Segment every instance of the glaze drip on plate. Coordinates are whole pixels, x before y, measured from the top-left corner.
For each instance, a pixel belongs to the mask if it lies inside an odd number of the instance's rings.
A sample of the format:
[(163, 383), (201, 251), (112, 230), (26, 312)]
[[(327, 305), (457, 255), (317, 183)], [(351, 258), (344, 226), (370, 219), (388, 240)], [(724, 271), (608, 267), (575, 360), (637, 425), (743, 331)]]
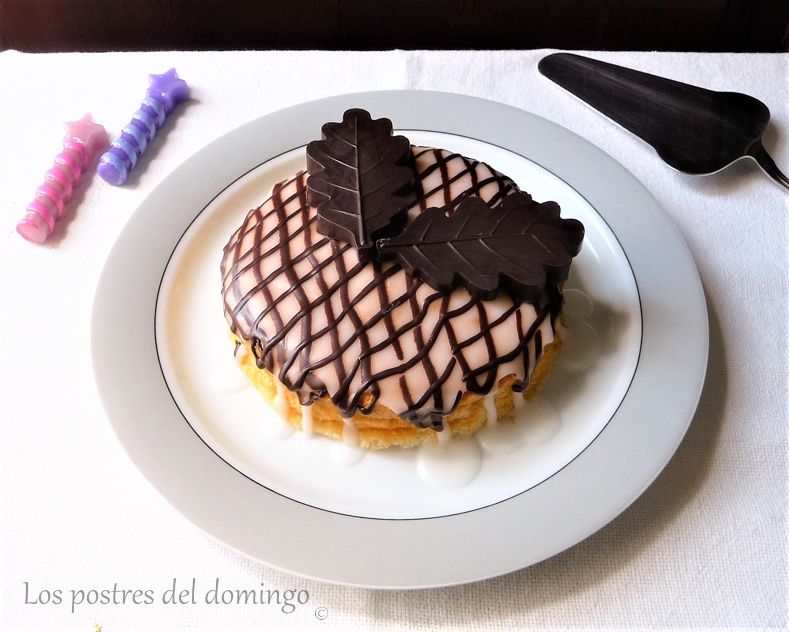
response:
[[(233, 333), (249, 342), (259, 367), (269, 369), (287, 388), (297, 393), (303, 406), (326, 394), (347, 418), (357, 410), (368, 413), (379, 403), (419, 427), (443, 428), (443, 418), (455, 409), (464, 391), (484, 395), (496, 389), (499, 380), (515, 374), (515, 391), (524, 389), (545, 345), (554, 341), (554, 322), (563, 301), (558, 287), (549, 284), (536, 300), (522, 303), (502, 292), (493, 300), (480, 300), (461, 286), (444, 295), (406, 273), (397, 262), (361, 262), (356, 248), (318, 233), (315, 208), (307, 203), (306, 172), (302, 171), (275, 186), (269, 199), (251, 212), (226, 245), (221, 266), (225, 315)], [(451, 215), (468, 196), (478, 196), (493, 209), (519, 188), (509, 179), (487, 165), (441, 149), (411, 147), (416, 185), (408, 200), (408, 214), (411, 219), (430, 207), (440, 207)]]

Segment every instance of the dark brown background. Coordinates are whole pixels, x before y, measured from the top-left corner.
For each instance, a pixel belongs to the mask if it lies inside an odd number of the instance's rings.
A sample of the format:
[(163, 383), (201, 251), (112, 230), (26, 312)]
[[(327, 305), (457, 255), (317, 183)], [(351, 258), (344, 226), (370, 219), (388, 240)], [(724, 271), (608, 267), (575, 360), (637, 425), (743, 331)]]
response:
[(105, 50), (322, 48), (331, 49), (448, 48), (540, 48), (633, 50), (740, 51), (789, 51), (789, 0), (355, 0), (242, 0), (221, 2), (214, 0), (0, 0), (0, 49), (11, 48), (27, 51), (101, 51)]

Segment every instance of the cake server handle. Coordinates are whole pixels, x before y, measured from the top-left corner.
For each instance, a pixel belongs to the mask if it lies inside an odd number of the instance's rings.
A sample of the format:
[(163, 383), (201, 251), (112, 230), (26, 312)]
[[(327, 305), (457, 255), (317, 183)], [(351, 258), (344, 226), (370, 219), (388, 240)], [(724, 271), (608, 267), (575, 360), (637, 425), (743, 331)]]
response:
[(747, 155), (755, 161), (767, 175), (774, 179), (778, 183), (789, 189), (789, 178), (781, 172), (772, 158), (765, 149), (761, 142), (757, 141), (747, 150)]

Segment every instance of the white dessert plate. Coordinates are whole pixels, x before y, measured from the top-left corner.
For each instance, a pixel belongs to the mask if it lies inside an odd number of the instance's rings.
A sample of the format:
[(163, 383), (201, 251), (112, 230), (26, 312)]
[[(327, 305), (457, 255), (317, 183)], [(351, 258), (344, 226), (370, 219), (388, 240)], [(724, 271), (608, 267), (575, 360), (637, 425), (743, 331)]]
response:
[[(708, 333), (704, 296), (694, 263), (678, 231), (643, 186), (612, 158), (571, 132), (521, 110), (475, 98), (433, 92), (378, 92), (338, 96), (297, 106), (258, 119), (220, 138), (180, 166), (148, 197), (124, 229), (108, 258), (95, 297), (92, 338), (96, 379), (107, 413), (123, 446), (143, 474), (187, 518), (217, 539), (271, 566), (324, 581), (378, 588), (424, 588), (468, 582), (503, 574), (539, 562), (583, 540), (618, 515), (654, 480), (679, 445), (696, 409), (706, 372)], [(234, 361), (221, 307), (219, 267), (222, 247), (250, 209), (262, 203), (274, 183), (304, 166), (304, 144), (317, 137), (324, 121), (338, 120), (348, 107), (365, 107), (376, 117), (387, 116), (413, 143), (447, 148), (485, 162), (511, 177), (538, 200), (557, 200), (564, 215), (582, 220), (588, 232), (568, 283), (566, 345), (542, 394), (519, 410), (519, 423), (494, 426), (476, 437), (418, 450), (365, 453), (321, 437), (309, 438), (288, 428), (245, 381)]]

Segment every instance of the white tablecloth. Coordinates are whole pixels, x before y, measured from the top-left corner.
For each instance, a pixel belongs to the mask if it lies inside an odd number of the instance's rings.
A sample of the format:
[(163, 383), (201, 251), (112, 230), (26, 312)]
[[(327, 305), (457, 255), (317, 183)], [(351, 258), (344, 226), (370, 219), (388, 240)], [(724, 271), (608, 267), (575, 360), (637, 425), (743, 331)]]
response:
[[(2, 453), (2, 628), (17, 630), (91, 630), (96, 622), (107, 632), (151, 630), (392, 629), (503, 630), (538, 627), (787, 626), (787, 532), (787, 193), (747, 161), (705, 179), (685, 176), (666, 167), (651, 148), (576, 101), (536, 72), (544, 52), (394, 52), (374, 53), (316, 52), (141, 53), (30, 55), (0, 53), (0, 140), (2, 295), (0, 338)], [(248, 120), (303, 101), (346, 92), (398, 88), (445, 90), (489, 98), (526, 109), (569, 128), (605, 150), (642, 180), (679, 226), (694, 255), (708, 298), (711, 338), (709, 372), (698, 412), (685, 440), (661, 476), (623, 515), (583, 543), (541, 564), (504, 577), (461, 587), (411, 592), (380, 592), (327, 585), (276, 572), (215, 542), (177, 513), (136, 470), (115, 438), (96, 393), (89, 356), (89, 323), (94, 290), (108, 250), (139, 203), (170, 171), (206, 144)], [(50, 246), (34, 246), (19, 238), (13, 227), (60, 146), (62, 123), (89, 111), (116, 136), (140, 101), (150, 74), (173, 66), (191, 85), (193, 101), (178, 110), (142, 161), (130, 186), (114, 188), (91, 176), (70, 206), (75, 216)], [(591, 53), (595, 57), (715, 89), (745, 92), (765, 101), (773, 114), (764, 142), (784, 171), (789, 171), (789, 55), (641, 53)], [(80, 604), (71, 614), (71, 590), (166, 589), (174, 578), (206, 590), (218, 578), (224, 588), (302, 588), (309, 591), (310, 603), (287, 615), (274, 606)], [(24, 603), (38, 599), (41, 591), (62, 590), (62, 604)], [(314, 614), (325, 607), (324, 621)]]

